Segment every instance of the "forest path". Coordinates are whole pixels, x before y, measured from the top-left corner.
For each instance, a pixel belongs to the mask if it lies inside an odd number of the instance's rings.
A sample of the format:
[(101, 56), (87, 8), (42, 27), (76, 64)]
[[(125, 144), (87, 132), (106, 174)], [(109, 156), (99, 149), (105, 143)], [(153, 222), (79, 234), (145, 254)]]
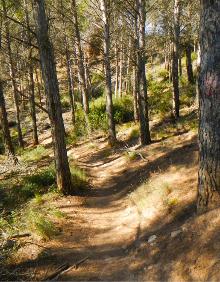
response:
[[(60, 281), (122, 280), (131, 281), (136, 280), (145, 262), (146, 258), (137, 259), (138, 246), (144, 241), (158, 229), (171, 219), (164, 205), (163, 193), (159, 189), (152, 187), (144, 187), (149, 190), (146, 195), (137, 190), (151, 178), (158, 177), (157, 172), (161, 174), (159, 181), (163, 182), (165, 177), (178, 184), (178, 179), (182, 171), (176, 172), (172, 171), (163, 175), (162, 170), (173, 169), (172, 158), (181, 167), (192, 158), (192, 153), (195, 149), (195, 134), (189, 133), (174, 137), (162, 143), (155, 143), (147, 147), (138, 149), (144, 159), (130, 160), (124, 153), (124, 146), (114, 149), (109, 148), (106, 141), (102, 138), (70, 149), (68, 153), (71, 159), (75, 159), (80, 166), (86, 169), (90, 177), (91, 188), (85, 195), (76, 199), (72, 197), (63, 198), (56, 203), (57, 207), (67, 214), (67, 218), (57, 223), (62, 233), (57, 238), (48, 244), (51, 251), (51, 256), (61, 263), (65, 262), (71, 265), (84, 258), (89, 258), (76, 269), (71, 269), (59, 277)], [(181, 156), (186, 150), (188, 152), (181, 160)], [(143, 204), (142, 197), (146, 198)]]

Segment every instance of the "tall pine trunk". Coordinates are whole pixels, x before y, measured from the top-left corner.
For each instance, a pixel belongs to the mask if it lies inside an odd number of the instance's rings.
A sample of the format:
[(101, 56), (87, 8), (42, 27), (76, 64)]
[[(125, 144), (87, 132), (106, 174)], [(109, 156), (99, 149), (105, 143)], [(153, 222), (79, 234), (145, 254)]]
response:
[(81, 44), (81, 39), (79, 27), (77, 9), (75, 0), (72, 0), (72, 8), (73, 16), (74, 26), (76, 41), (77, 57), (77, 61), (79, 72), (79, 77), (81, 86), (83, 102), (83, 106), (86, 116), (89, 112), (89, 108), (88, 93), (87, 85), (85, 68), (84, 63), (84, 59), (83, 52)]
[(19, 145), (22, 149), (24, 147), (24, 143), (23, 138), (21, 127), (20, 112), (19, 101), (18, 92), (15, 73), (15, 69), (13, 60), (12, 55), (11, 42), (9, 26), (7, 15), (7, 9), (5, 0), (2, 0), (4, 16), (5, 18), (5, 27), (6, 37), (6, 41), (8, 52), (9, 62), (11, 79), (12, 83), (14, 99), (15, 111), (17, 124), (17, 128)]
[(34, 71), (32, 54), (32, 50), (31, 43), (32, 43), (30, 31), (30, 26), (29, 13), (28, 9), (27, 0), (24, 0), (25, 12), (26, 21), (27, 29), (27, 34), (30, 51), (29, 49), (29, 72), (30, 92), (29, 96), (30, 106), (30, 110), (32, 123), (33, 131), (33, 141), (34, 145), (38, 145), (39, 143), (38, 139), (37, 120), (36, 116), (35, 97), (35, 90), (34, 75)]
[(137, 83), (138, 83), (137, 80), (138, 80), (137, 77), (137, 67), (135, 66), (133, 66), (133, 100), (134, 116), (134, 121), (137, 122), (139, 121), (138, 104), (138, 92), (137, 88), (138, 90)]
[(199, 80), (199, 95), (200, 113), (199, 136), (199, 153), (200, 157), (199, 172), (198, 199), (197, 205), (198, 209), (198, 212), (203, 212), (210, 208), (220, 205), (220, 135), (220, 54), (219, 50), (220, 42), (220, 0), (215, 0), (211, 1), (201, 0), (201, 6), (202, 10), (201, 15), (201, 31), (200, 35), (201, 55), (201, 66)]
[(194, 83), (194, 77), (192, 63), (192, 47), (190, 43), (188, 43), (186, 47), (186, 62), (187, 74), (188, 82), (192, 84)]
[(51, 125), (55, 159), (57, 182), (58, 189), (65, 194), (69, 194), (72, 192), (71, 177), (69, 165), (67, 155), (65, 140), (65, 131), (63, 122), (61, 105), (59, 93), (59, 89), (56, 70), (54, 54), (52, 45), (49, 38), (48, 31), (48, 22), (45, 11), (45, 0), (35, 0), (35, 10), (37, 26), (37, 37), (39, 48), (42, 72), (47, 98), (48, 109)]
[(66, 25), (64, 11), (63, 5), (63, 1), (61, 0), (60, 4), (61, 4), (60, 8), (62, 12), (62, 18), (64, 37), (64, 42), (66, 61), (67, 76), (68, 82), (68, 88), (69, 98), (71, 109), (71, 117), (73, 126), (75, 126), (76, 119), (75, 116), (75, 105), (74, 86), (74, 82), (72, 64), (71, 57), (69, 49), (68, 39), (66, 31)]
[(15, 153), (10, 133), (8, 121), (7, 112), (6, 108), (4, 95), (3, 88), (3, 83), (4, 82), (0, 81), (0, 118), (2, 129), (6, 153), (11, 156), (15, 159)]
[(116, 68), (115, 75), (115, 89), (114, 93), (116, 99), (118, 95), (119, 77), (119, 65), (118, 50), (118, 45), (116, 42), (115, 51), (115, 70)]
[(145, 33), (146, 11), (146, 4), (144, 0), (137, 0), (138, 23), (138, 27), (136, 27), (137, 38), (136, 42), (137, 46), (137, 84), (138, 98), (139, 110), (140, 132), (141, 145), (147, 145), (151, 143), (151, 139), (149, 125), (148, 103), (147, 88), (146, 70), (145, 69), (146, 65), (145, 42)]
[(180, 0), (175, 0), (174, 7), (174, 29), (173, 48), (172, 68), (172, 72), (173, 92), (173, 115), (176, 119), (179, 118), (180, 103), (179, 96), (180, 95), (179, 90), (179, 51), (180, 23)]
[(102, 18), (104, 26), (104, 64), (105, 70), (106, 90), (106, 109), (108, 120), (108, 134), (109, 142), (112, 146), (116, 141), (116, 135), (114, 118), (113, 111), (112, 90), (111, 72), (110, 55), (110, 41), (109, 20), (109, 9), (108, 5), (107, 0), (100, 0), (102, 14)]

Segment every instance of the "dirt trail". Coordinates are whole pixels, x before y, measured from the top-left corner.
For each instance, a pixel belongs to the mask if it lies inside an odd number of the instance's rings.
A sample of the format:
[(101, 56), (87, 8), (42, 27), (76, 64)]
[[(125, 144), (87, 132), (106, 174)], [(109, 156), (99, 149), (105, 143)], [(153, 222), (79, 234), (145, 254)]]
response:
[[(220, 235), (220, 223), (219, 208), (202, 216), (195, 216), (195, 209), (198, 163), (198, 150), (196, 133), (188, 132), (166, 139), (143, 148), (133, 147), (128, 150), (136, 149), (142, 156), (138, 155), (137, 159), (131, 159), (124, 155), (125, 141), (116, 149), (109, 148), (106, 141), (102, 138), (81, 144), (68, 150), (69, 157), (86, 170), (90, 178), (91, 187), (78, 197), (63, 197), (51, 203), (67, 214), (66, 218), (57, 220), (56, 224), (61, 233), (49, 242), (41, 242), (47, 249), (40, 249), (32, 245), (26, 249), (27, 257), (21, 260), (19, 267), (29, 273), (33, 271), (35, 280), (41, 280), (47, 277), (63, 264), (73, 265), (84, 258), (88, 258), (76, 268), (69, 269), (57, 278), (58, 281), (183, 281), (220, 281), (219, 271)], [(147, 242), (154, 235), (153, 242)]]
[[(71, 158), (76, 160), (89, 173), (92, 187), (85, 196), (77, 199), (70, 197), (59, 200), (56, 205), (67, 214), (67, 218), (58, 224), (63, 233), (54, 240), (48, 246), (51, 251), (50, 261), (42, 263), (42, 273), (47, 270), (51, 262), (51, 269), (58, 263), (65, 262), (72, 265), (83, 258), (88, 256), (87, 260), (77, 269), (70, 270), (58, 278), (62, 281), (91, 280), (127, 280), (132, 281), (139, 278), (145, 259), (137, 260), (137, 251), (142, 241), (147, 242), (147, 236), (151, 236), (153, 231), (170, 222), (172, 218), (165, 209), (160, 189), (154, 189), (147, 191), (146, 201), (143, 208), (136, 194), (140, 186), (150, 178), (154, 179), (153, 173), (157, 176), (157, 172), (168, 171), (172, 165), (172, 161), (177, 162), (176, 165), (184, 166), (188, 160), (175, 157), (177, 153), (188, 151), (187, 158), (196, 150), (195, 136), (190, 133), (164, 141), (163, 147), (159, 142), (140, 150), (146, 159), (129, 160), (120, 148), (115, 150), (110, 149), (104, 139), (98, 139), (91, 144), (87, 143), (76, 148), (71, 149), (68, 153)], [(169, 173), (163, 177), (169, 177)], [(175, 176), (172, 181), (176, 181)]]

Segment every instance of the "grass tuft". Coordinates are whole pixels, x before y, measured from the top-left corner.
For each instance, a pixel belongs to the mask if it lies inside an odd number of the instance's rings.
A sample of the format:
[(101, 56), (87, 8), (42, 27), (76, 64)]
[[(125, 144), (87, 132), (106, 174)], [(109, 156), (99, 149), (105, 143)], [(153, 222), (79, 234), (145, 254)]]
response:
[(40, 145), (39, 145), (35, 148), (22, 150), (20, 153), (21, 155), (21, 160), (25, 162), (31, 162), (35, 161), (35, 162), (39, 161), (45, 157), (48, 156), (48, 151), (44, 146)]

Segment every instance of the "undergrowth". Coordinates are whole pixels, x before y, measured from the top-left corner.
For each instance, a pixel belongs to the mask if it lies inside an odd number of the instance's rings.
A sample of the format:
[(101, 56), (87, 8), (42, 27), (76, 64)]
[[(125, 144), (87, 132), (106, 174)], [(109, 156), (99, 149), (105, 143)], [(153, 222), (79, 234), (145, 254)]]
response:
[(18, 151), (18, 153), (20, 156), (22, 161), (27, 162), (33, 162), (33, 161), (37, 162), (44, 158), (48, 156), (48, 150), (42, 145), (38, 145), (37, 147), (33, 148), (29, 148), (22, 150)]

